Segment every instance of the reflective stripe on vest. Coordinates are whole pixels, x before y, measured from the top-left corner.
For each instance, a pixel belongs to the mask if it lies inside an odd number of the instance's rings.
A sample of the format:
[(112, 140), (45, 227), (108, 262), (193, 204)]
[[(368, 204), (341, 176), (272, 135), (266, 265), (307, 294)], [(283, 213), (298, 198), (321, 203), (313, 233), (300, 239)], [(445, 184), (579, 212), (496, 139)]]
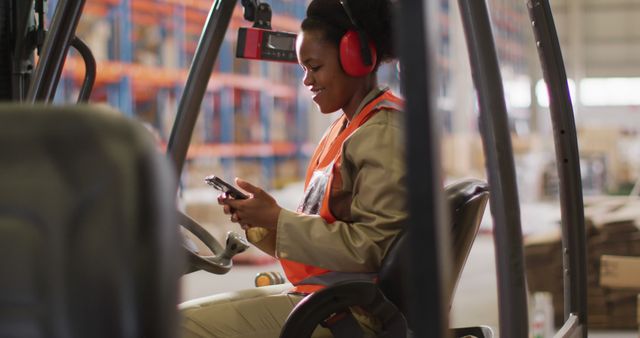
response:
[[(365, 105), (362, 109), (343, 130), (342, 128), (347, 121), (344, 115), (333, 123), (323, 137), (316, 148), (307, 169), (305, 184), (305, 195), (298, 211), (307, 214), (319, 214), (328, 224), (337, 221), (328, 206), (333, 184), (341, 186), (342, 182), (338, 168), (341, 161), (341, 154), (344, 141), (378, 111), (383, 110), (401, 110), (403, 101), (389, 92), (385, 91)], [(318, 267), (284, 259), (279, 259), (288, 280), (294, 285), (292, 292), (305, 293), (314, 292), (326, 286), (345, 279), (347, 274), (354, 278), (354, 273), (347, 273), (343, 277), (341, 272), (335, 272)], [(356, 274), (360, 276), (366, 275), (369, 280), (374, 278), (376, 274)]]

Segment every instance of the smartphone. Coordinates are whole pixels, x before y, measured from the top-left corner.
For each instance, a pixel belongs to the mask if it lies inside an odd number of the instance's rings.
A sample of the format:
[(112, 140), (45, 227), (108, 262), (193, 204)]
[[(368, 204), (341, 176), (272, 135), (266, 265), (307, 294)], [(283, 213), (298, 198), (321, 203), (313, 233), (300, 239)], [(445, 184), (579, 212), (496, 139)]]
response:
[(205, 182), (216, 189), (230, 196), (235, 199), (246, 199), (249, 197), (237, 188), (218, 177), (214, 175), (209, 176), (205, 177)]

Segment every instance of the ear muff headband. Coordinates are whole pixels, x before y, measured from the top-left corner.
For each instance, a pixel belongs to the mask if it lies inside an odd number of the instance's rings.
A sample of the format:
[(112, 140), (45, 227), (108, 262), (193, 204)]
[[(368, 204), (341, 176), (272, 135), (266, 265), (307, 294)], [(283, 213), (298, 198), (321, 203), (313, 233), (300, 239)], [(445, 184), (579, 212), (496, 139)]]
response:
[(375, 67), (377, 59), (377, 54), (374, 44), (368, 38), (364, 30), (357, 25), (352, 15), (346, 0), (339, 0), (351, 22), (356, 28), (347, 31), (341, 39), (340, 46), (340, 60), (344, 71), (351, 76), (358, 77), (366, 75), (372, 72)]

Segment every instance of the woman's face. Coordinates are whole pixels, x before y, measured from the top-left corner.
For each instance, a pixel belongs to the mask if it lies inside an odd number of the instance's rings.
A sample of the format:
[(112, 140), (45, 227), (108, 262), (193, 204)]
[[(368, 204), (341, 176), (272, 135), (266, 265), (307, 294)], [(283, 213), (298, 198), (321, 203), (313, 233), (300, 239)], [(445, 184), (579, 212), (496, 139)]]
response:
[[(339, 52), (338, 47), (326, 40), (322, 32), (318, 30), (310, 30), (312, 31), (301, 32), (297, 39), (297, 55), (299, 62), (305, 73), (303, 81), (304, 85), (312, 92), (314, 102), (317, 104), (321, 112), (325, 114), (332, 113), (349, 105), (353, 105), (354, 95), (358, 86), (362, 80), (358, 78), (350, 77), (342, 70), (339, 59)], [(356, 105), (361, 101), (357, 100)]]

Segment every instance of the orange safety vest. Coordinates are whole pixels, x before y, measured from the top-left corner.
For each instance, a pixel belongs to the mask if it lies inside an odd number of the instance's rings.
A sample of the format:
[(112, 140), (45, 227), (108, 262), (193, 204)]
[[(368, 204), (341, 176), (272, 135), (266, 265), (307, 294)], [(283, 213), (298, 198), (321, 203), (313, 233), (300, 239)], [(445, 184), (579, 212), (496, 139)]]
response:
[[(332, 223), (337, 220), (330, 210), (329, 203), (333, 191), (339, 190), (343, 184), (340, 175), (341, 156), (344, 141), (378, 111), (382, 109), (399, 110), (403, 104), (402, 100), (387, 90), (383, 92), (363, 107), (360, 113), (356, 115), (346, 128), (342, 129), (347, 121), (344, 115), (333, 123), (316, 148), (307, 169), (305, 185), (305, 194), (297, 212), (308, 214), (319, 214), (327, 223)], [(295, 286), (291, 292), (309, 293), (319, 290), (332, 282), (330, 281), (318, 285), (316, 277), (329, 274), (329, 279), (334, 279), (336, 273), (326, 269), (285, 259), (279, 259), (288, 280)], [(311, 283), (305, 283), (306, 279)]]

